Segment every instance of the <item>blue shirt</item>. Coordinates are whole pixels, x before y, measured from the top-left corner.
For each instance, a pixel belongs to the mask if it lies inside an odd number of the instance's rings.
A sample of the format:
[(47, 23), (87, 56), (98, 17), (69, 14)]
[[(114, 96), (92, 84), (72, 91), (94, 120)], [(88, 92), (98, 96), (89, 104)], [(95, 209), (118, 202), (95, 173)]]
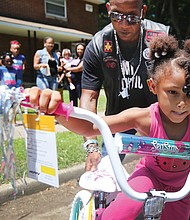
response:
[(12, 66), (16, 71), (17, 69), (17, 79), (22, 79), (23, 64), (24, 63), (26, 59), (24, 55), (20, 54), (18, 56), (14, 57)]
[(12, 67), (9, 69), (4, 66), (0, 66), (0, 77), (1, 85), (7, 85), (9, 88), (16, 87), (16, 80), (17, 70), (16, 70)]

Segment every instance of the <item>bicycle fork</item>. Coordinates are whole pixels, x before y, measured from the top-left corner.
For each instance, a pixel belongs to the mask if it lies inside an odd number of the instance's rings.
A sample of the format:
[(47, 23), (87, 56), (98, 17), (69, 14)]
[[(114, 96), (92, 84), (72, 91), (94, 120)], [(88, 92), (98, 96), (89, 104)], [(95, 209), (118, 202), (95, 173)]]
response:
[(106, 207), (106, 201), (107, 195), (108, 193), (100, 191), (95, 191), (94, 193), (95, 203), (95, 207), (96, 213), (95, 220), (99, 220), (100, 219), (102, 214)]

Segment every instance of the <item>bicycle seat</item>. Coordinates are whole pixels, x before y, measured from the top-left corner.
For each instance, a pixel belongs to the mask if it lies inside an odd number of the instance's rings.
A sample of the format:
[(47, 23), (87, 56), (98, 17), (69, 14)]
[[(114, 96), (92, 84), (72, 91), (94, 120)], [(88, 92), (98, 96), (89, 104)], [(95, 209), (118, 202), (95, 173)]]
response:
[(103, 171), (98, 170), (93, 172), (91, 171), (86, 172), (80, 177), (79, 184), (82, 188), (83, 188), (94, 191), (114, 192), (116, 191), (116, 185), (115, 181), (109, 174), (104, 171)]
[[(98, 169), (95, 171), (94, 172), (90, 171), (86, 172), (81, 176), (79, 181), (79, 185), (83, 188), (94, 191), (100, 191), (109, 192), (122, 191), (117, 183), (116, 178), (113, 171), (109, 157), (110, 156), (105, 156), (105, 157), (101, 159), (101, 161), (98, 166)], [(126, 181), (127, 179), (129, 175), (128, 175), (123, 166), (123, 169), (126, 175)]]

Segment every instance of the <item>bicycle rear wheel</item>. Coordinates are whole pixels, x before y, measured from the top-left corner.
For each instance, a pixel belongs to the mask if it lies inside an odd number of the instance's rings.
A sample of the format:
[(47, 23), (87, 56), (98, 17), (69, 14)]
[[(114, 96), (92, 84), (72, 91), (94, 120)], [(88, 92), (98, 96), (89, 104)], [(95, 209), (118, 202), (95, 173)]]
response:
[(94, 214), (95, 214), (95, 210), (94, 199), (93, 194), (86, 190), (82, 190), (78, 192), (74, 198), (72, 205), (70, 216), (70, 220), (93, 220), (95, 219)]

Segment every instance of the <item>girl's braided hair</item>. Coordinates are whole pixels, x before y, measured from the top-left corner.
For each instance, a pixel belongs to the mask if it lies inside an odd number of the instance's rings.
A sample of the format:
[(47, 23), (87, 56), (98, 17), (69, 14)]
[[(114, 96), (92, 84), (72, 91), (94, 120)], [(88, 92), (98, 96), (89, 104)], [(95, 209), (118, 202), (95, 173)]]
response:
[(12, 63), (14, 58), (14, 57), (11, 52), (3, 52), (1, 56), (0, 55), (0, 60), (2, 60), (2, 64), (5, 65), (5, 58), (8, 57), (12, 60)]
[[(177, 39), (173, 36), (169, 35), (170, 36), (164, 35), (153, 38), (149, 45), (150, 53), (149, 55), (151, 60), (152, 64), (151, 68), (148, 73), (150, 78), (151, 77), (159, 81), (160, 73), (167, 73), (171, 72), (172, 68), (175, 67), (184, 70), (185, 76), (186, 77), (185, 84), (183, 88), (183, 92), (190, 98), (190, 39), (185, 40), (183, 45), (180, 49)], [(169, 70), (171, 71), (166, 71)]]

